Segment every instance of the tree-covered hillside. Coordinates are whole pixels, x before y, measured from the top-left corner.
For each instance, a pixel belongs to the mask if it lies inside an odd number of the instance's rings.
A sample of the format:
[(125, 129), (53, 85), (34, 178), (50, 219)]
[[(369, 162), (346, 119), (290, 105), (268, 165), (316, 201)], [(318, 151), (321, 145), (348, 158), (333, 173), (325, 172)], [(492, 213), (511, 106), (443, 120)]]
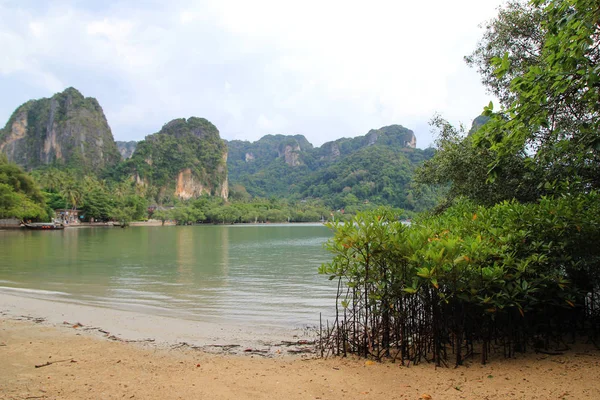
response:
[(229, 176), (232, 187), (247, 191), (251, 196), (268, 197), (283, 197), (293, 199), (313, 198), (322, 199), (330, 208), (354, 210), (369, 203), (390, 205), (416, 211), (434, 206), (437, 198), (428, 188), (419, 191), (419, 199), (411, 185), (413, 173), (416, 167), (433, 155), (433, 149), (421, 150), (416, 148), (416, 138), (412, 131), (399, 125), (393, 125), (370, 131), (365, 135), (354, 138), (342, 138), (315, 148), (302, 136), (268, 135), (253, 143), (240, 141), (229, 142)]
[(158, 133), (147, 136), (145, 140), (138, 143), (136, 149), (131, 158), (122, 164), (119, 171), (120, 175), (133, 176), (139, 184), (148, 188), (147, 195), (155, 201), (162, 203), (176, 197), (186, 198), (209, 194), (227, 197), (227, 171), (226, 164), (227, 148), (225, 142), (220, 137), (217, 128), (207, 120), (203, 118), (192, 117), (188, 119), (176, 119), (166, 124)]

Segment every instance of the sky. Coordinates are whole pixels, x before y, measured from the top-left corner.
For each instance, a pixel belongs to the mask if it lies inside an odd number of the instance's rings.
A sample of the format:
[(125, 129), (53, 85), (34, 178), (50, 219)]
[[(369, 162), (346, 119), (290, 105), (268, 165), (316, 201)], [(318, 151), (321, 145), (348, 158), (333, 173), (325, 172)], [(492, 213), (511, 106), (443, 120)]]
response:
[(105, 113), (115, 140), (141, 140), (175, 118), (204, 117), (216, 125), (222, 138), (254, 141), (267, 134), (302, 134), (316, 146), (343, 137), (354, 137), (386, 125), (399, 124), (415, 131), (419, 148), (427, 148), (434, 139), (427, 122), (437, 113), (454, 124), (464, 123), (467, 127), (492, 98), (485, 90), (476, 71), (465, 65), (463, 58), (474, 50), (483, 33), (480, 24), (494, 17), (503, 0), (425, 0), (415, 1), (391, 0), (294, 0), (226, 0), (204, 1), (178, 0), (97, 1), (77, 0), (0, 0), (0, 127), (17, 107), (30, 99), (48, 97), (69, 87), (76, 87), (84, 96), (97, 98)]

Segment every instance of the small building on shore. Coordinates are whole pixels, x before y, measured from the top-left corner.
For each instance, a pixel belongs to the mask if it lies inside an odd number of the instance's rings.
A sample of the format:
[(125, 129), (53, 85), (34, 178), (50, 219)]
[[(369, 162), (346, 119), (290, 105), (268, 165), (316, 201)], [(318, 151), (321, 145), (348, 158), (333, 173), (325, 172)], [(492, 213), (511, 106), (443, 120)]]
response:
[(79, 217), (80, 210), (66, 209), (55, 209), (55, 221), (60, 223), (67, 224), (76, 224), (80, 222)]

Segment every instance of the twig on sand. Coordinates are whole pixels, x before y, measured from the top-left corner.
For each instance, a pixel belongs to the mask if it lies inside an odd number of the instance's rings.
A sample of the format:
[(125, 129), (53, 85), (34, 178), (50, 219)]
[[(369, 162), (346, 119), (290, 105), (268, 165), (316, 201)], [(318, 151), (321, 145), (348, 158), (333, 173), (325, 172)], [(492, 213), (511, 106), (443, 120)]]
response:
[(549, 355), (562, 355), (565, 353), (558, 351), (552, 351), (540, 349), (535, 349), (536, 353), (539, 353)]
[(315, 353), (315, 350), (312, 348), (305, 348), (301, 349), (295, 348), (297, 349), (291, 349), (287, 350), (288, 353), (293, 354), (314, 353)]
[(114, 335), (112, 335), (108, 336), (109, 341), (110, 340), (122, 342), (131, 343), (153, 342), (156, 340), (154, 339), (149, 338), (147, 339), (131, 340), (127, 339), (123, 339), (118, 337)]
[(313, 341), (305, 340), (299, 340), (297, 341), (281, 341), (281, 344), (274, 344), (274, 346), (290, 346), (309, 345), (313, 345), (317, 342)]
[(67, 359), (63, 360), (59, 360), (50, 362), (43, 363), (45, 364), (35, 365), (35, 368), (39, 368), (51, 365), (57, 363), (66, 362), (68, 361), (73, 362), (77, 362), (73, 359)]
[(35, 323), (41, 323), (46, 321), (45, 318), (35, 317), (25, 315), (21, 315), (14, 318), (16, 320), (23, 320), (32, 321)]
[(219, 348), (225, 351), (232, 350), (230, 349), (241, 347), (240, 345), (236, 344), (224, 344), (226, 345), (220, 344), (210, 344), (203, 347), (210, 347)]

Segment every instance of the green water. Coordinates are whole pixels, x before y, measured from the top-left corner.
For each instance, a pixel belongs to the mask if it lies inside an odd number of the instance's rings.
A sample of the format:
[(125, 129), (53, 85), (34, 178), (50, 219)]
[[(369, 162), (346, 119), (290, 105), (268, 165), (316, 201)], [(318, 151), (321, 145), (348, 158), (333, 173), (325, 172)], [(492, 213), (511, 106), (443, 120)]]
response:
[(70, 228), (60, 231), (0, 231), (0, 292), (63, 302), (70, 302), (194, 320), (259, 323), (288, 327), (310, 326), (318, 323), (319, 313), (328, 314), (334, 306), (334, 286), (325, 277), (317, 274), (318, 265), (332, 258), (321, 246), (331, 235), (328, 229), (319, 225), (211, 226), (180, 227)]

